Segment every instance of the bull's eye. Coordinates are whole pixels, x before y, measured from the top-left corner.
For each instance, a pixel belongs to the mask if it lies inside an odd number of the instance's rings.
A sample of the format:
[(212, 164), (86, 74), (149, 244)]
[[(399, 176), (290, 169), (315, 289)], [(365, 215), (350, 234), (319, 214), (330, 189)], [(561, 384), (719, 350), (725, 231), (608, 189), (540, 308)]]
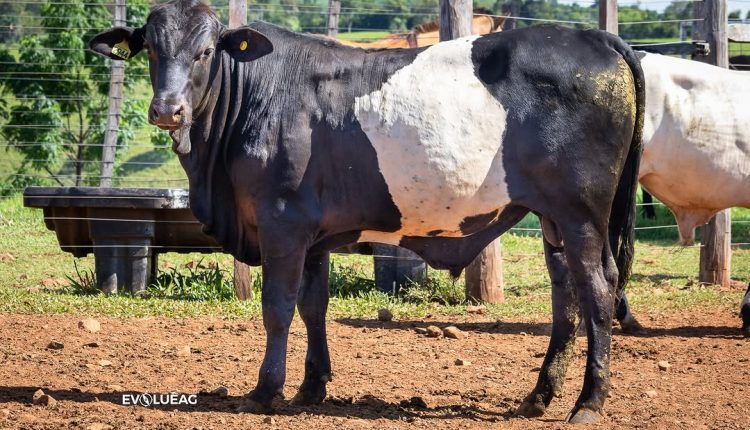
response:
[(212, 48), (207, 48), (203, 53), (204, 56), (209, 56), (213, 53), (214, 49)]

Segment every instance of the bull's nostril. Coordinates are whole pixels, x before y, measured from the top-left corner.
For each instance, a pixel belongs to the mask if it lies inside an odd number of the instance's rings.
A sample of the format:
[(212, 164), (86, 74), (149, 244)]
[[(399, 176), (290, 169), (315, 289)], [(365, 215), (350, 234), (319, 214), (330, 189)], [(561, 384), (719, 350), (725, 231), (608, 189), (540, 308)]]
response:
[(148, 117), (149, 121), (152, 125), (156, 123), (159, 116), (158, 112), (155, 107), (152, 106), (149, 110), (149, 114)]

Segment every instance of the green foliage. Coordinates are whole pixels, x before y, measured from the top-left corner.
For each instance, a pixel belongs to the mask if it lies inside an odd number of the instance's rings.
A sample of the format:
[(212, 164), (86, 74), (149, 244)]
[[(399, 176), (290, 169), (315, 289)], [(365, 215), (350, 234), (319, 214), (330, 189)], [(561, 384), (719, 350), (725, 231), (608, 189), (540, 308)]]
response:
[(741, 19), (741, 10), (735, 10), (728, 13), (728, 19), (732, 20), (733, 19)]
[[(96, 184), (101, 150), (107, 119), (110, 61), (95, 55), (86, 49), (88, 40), (101, 30), (111, 27), (112, 17), (105, 0), (93, 0), (87, 3), (67, 2), (49, 2), (41, 4), (38, 26), (44, 28), (44, 32), (25, 35), (18, 41), (16, 50), (5, 47), (0, 48), (0, 60), (4, 65), (0, 80), (0, 91), (6, 96), (0, 108), (8, 113), (2, 136), (10, 148), (23, 156), (20, 167), (6, 182), (5, 189), (16, 189), (32, 184), (49, 183), (44, 178), (56, 177), (57, 185), (66, 184), (61, 177), (72, 176), (76, 185)], [(134, 137), (135, 130), (145, 124), (146, 100), (127, 98), (123, 102), (117, 144), (121, 151)], [(147, 75), (145, 59), (135, 59), (129, 63), (125, 81), (126, 91)], [(127, 15), (134, 20), (143, 21), (148, 11), (148, 0), (132, 0), (127, 2)]]
[(351, 297), (355, 297), (374, 289), (375, 284), (372, 278), (372, 271), (362, 266), (342, 263), (331, 259), (330, 268), (329, 283), (331, 296), (340, 298)]
[(147, 295), (151, 297), (166, 298), (182, 300), (215, 301), (226, 301), (235, 299), (232, 273), (217, 266), (204, 269), (188, 269), (187, 273), (179, 271), (174, 268), (159, 273), (154, 282), (147, 290)]
[(63, 293), (78, 295), (96, 295), (102, 293), (97, 287), (96, 277), (94, 271), (90, 269), (79, 269), (77, 262), (74, 260), (75, 276), (66, 275), (67, 280), (69, 281), (69, 285), (63, 289)]
[(412, 282), (407, 285), (401, 293), (404, 300), (420, 304), (437, 303), (448, 306), (462, 304), (466, 302), (463, 282), (459, 282), (455, 279), (451, 279), (445, 272), (432, 271), (429, 276), (425, 281), (418, 283)]

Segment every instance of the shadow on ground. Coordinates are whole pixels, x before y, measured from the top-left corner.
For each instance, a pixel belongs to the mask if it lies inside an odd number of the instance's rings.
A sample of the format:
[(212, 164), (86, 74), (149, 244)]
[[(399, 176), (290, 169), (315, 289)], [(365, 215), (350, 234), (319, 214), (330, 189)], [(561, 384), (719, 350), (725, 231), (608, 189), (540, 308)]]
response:
[[(431, 325), (442, 327), (453, 325), (466, 332), (514, 335), (549, 336), (551, 332), (551, 323), (526, 323), (498, 321), (494, 322), (466, 322), (411, 320), (404, 320), (388, 322), (367, 319), (345, 318), (335, 320), (339, 323), (356, 328), (372, 328), (402, 330), (412, 330), (416, 328), (425, 328)], [(738, 317), (737, 326), (684, 326), (665, 328), (650, 326), (642, 321), (646, 329), (646, 334), (633, 335), (622, 333), (618, 326), (613, 329), (613, 333), (618, 336), (627, 336), (651, 338), (656, 337), (712, 338), (733, 339), (743, 339), (740, 329), (741, 321)], [(585, 336), (585, 330), (579, 330), (578, 336)]]
[[(351, 398), (329, 397), (320, 405), (308, 406), (291, 405), (287, 400), (279, 400), (274, 403), (275, 415), (294, 416), (303, 412), (322, 415), (346, 418), (408, 420), (416, 418), (427, 419), (444, 419), (459, 418), (493, 422), (509, 418), (513, 412), (509, 409), (505, 412), (487, 410), (475, 405), (460, 404), (430, 407), (415, 406), (409, 399), (396, 403), (388, 402), (373, 396), (368, 395), (355, 400)], [(151, 404), (148, 409), (168, 411), (193, 412), (211, 412), (240, 413), (237, 409), (245, 404), (245, 396), (228, 396), (224, 397), (208, 394), (198, 394), (196, 405), (167, 405)], [(80, 403), (108, 402), (119, 406), (130, 407), (123, 404), (123, 395), (138, 395), (142, 393), (131, 391), (117, 391), (93, 393), (76, 389), (60, 390), (42, 388), (44, 392), (59, 401), (70, 401)], [(31, 404), (34, 393), (40, 387), (14, 386), (0, 387), (0, 404), (16, 402), (22, 404)], [(161, 395), (167, 396), (171, 393), (152, 393), (157, 397)], [(188, 396), (192, 393), (180, 393)]]

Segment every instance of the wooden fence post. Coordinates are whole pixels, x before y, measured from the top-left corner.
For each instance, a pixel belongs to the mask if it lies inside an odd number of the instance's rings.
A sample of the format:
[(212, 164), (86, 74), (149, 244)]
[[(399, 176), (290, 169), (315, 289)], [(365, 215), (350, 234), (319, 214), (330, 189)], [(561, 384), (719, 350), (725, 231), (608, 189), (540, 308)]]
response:
[(609, 32), (616, 35), (619, 34), (618, 25), (618, 17), (617, 0), (599, 0), (599, 29)]
[[(100, 187), (111, 187), (119, 125), (121, 110), (124, 76), (124, 61), (114, 59), (111, 63), (111, 76), (109, 93), (108, 110), (105, 133), (102, 151), (102, 163), (100, 171)], [(124, 27), (126, 24), (126, 15), (125, 0), (115, 0), (114, 13), (114, 27)]]
[[(500, 239), (497, 239), (482, 251), (466, 269), (465, 276), (465, 295), (468, 300), (495, 303), (502, 303), (504, 299), (501, 251)], [(444, 41), (472, 35), (473, 0), (440, 0), (440, 40)]]
[[(252, 278), (249, 266), (235, 259), (234, 262), (234, 283), (236, 295), (238, 299), (243, 301), (252, 298), (253, 294), (252, 289)], [(247, 24), (247, 4), (246, 0), (229, 0), (229, 15), (228, 24), (230, 28), (238, 27)]]
[(341, 10), (341, 4), (340, 0), (329, 0), (329, 8), (327, 20), (327, 36), (334, 38), (336, 38), (338, 33), (340, 12)]
[[(731, 208), (720, 212), (710, 220), (708, 224), (702, 227), (701, 238), (700, 267), (699, 282), (729, 287), (731, 272)], [(726, 68), (728, 67), (728, 48), (727, 29), (728, 21), (726, 0), (705, 0), (693, 3), (695, 19), (703, 19), (693, 24), (693, 40), (705, 40), (709, 46), (709, 54), (705, 56), (695, 56), (695, 60)]]

